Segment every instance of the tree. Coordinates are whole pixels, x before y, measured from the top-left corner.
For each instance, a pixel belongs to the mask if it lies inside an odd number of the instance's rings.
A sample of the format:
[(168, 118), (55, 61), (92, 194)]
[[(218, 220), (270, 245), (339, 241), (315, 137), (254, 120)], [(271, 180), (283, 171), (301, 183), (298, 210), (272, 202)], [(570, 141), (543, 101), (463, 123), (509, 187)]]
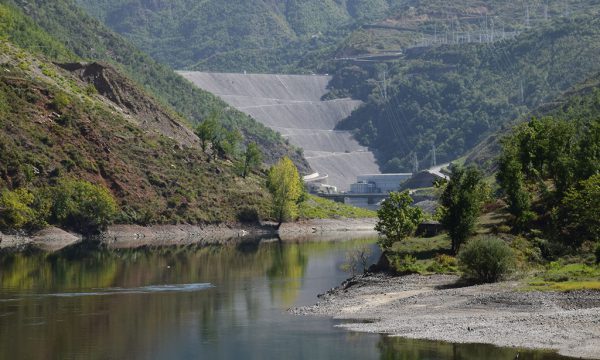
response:
[(116, 202), (109, 191), (105, 188), (82, 180), (61, 180), (57, 187), (53, 189), (53, 196), (52, 215), (55, 222), (69, 228), (85, 233), (92, 233), (100, 230), (112, 222), (118, 211), (118, 207)]
[(303, 184), (296, 167), (288, 157), (284, 157), (276, 164), (272, 166), (269, 172), (267, 185), (273, 199), (272, 208), (273, 216), (278, 222), (277, 229), (285, 221), (294, 220), (298, 214), (298, 202), (303, 193)]
[(239, 150), (240, 144), (243, 139), (242, 134), (236, 129), (232, 130), (228, 130), (224, 128), (219, 126), (217, 129), (215, 136), (213, 140), (213, 146), (215, 158), (218, 156), (222, 158), (230, 157), (235, 158), (239, 155)]
[(5, 189), (0, 192), (0, 228), (8, 230), (13, 230), (20, 229), (34, 222), (36, 216), (35, 212), (31, 207), (34, 201), (34, 195), (26, 189), (22, 188), (12, 191)]
[(503, 152), (499, 160), (499, 169), (497, 175), (498, 182), (506, 195), (509, 211), (514, 217), (514, 222), (516, 227), (519, 231), (523, 229), (528, 222), (535, 216), (531, 209), (531, 202), (529, 193), (526, 188), (522, 164), (518, 161), (518, 152), (515, 146), (511, 143), (507, 141), (503, 145)]
[(242, 177), (246, 179), (246, 177), (250, 171), (256, 168), (261, 164), (262, 160), (262, 154), (259, 148), (256, 143), (252, 142), (253, 143), (249, 143), (244, 154), (243, 166), (242, 173)]
[(598, 213), (600, 208), (600, 173), (581, 182), (577, 187), (572, 188), (567, 191), (560, 208), (557, 212), (560, 216), (555, 221), (559, 221), (563, 230), (569, 236), (565, 236), (575, 245), (578, 245), (585, 240), (600, 241), (600, 217)]
[(413, 200), (409, 195), (408, 190), (404, 192), (391, 192), (388, 197), (382, 204), (377, 213), (379, 219), (374, 229), (384, 236), (379, 239), (379, 244), (384, 250), (390, 248), (395, 242), (400, 241), (411, 235), (422, 220), (423, 216), (422, 209), (411, 206)]
[(217, 131), (219, 125), (217, 121), (217, 117), (216, 113), (214, 113), (206, 119), (195, 128), (195, 133), (201, 141), (201, 147), (205, 152), (209, 143), (214, 141)]
[(452, 242), (452, 251), (455, 255), (461, 246), (469, 236), (473, 234), (477, 218), (480, 214), (482, 206), (486, 198), (489, 191), (488, 187), (483, 181), (481, 172), (476, 167), (469, 167), (465, 168), (458, 166), (452, 166), (450, 178), (440, 198), (441, 212), (441, 222), (448, 231)]

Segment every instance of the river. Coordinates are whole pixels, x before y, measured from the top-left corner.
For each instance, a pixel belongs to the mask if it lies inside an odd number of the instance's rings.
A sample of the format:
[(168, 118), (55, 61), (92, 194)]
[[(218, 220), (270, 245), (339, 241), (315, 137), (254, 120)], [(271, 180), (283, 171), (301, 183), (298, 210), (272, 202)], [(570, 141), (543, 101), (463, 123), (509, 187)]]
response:
[[(463, 345), (393, 338), (375, 334), (356, 334), (336, 328), (334, 320), (290, 315), (286, 310), (293, 306), (316, 303), (316, 295), (340, 283), (349, 274), (341, 270), (350, 251), (364, 247), (372, 249), (371, 262), (375, 261), (379, 254), (373, 238), (346, 239), (342, 235), (338, 241), (284, 243), (273, 241), (251, 241), (233, 246), (192, 247), (126, 250), (110, 250), (89, 246), (79, 246), (53, 254), (0, 254), (0, 359), (356, 359), (514, 359), (519, 351), (483, 345)], [(520, 359), (563, 359), (551, 353), (520, 351)]]

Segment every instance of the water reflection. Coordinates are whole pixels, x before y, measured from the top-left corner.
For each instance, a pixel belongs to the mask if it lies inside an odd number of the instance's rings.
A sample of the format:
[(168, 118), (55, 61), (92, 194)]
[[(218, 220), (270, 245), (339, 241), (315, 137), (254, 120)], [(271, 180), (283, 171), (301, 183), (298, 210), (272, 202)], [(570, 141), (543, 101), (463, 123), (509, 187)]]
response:
[[(290, 243), (252, 241), (230, 246), (189, 247), (127, 250), (110, 250), (83, 246), (72, 248), (56, 254), (26, 254), (0, 255), (0, 359), (147, 359), (230, 358), (251, 359), (282, 358), (288, 359), (321, 358), (377, 359), (415, 358), (447, 359), (470, 359), (474, 357), (454, 357), (447, 344), (432, 345), (428, 342), (409, 343), (376, 335), (355, 334), (334, 328), (333, 320), (291, 316), (284, 311), (290, 306), (312, 304), (316, 299), (316, 295), (340, 283), (348, 275), (339, 270), (347, 251), (376, 241), (372, 238), (330, 242)], [(372, 262), (379, 255), (374, 251)]]
[(483, 359), (512, 360), (516, 359), (523, 360), (549, 360), (568, 359), (551, 352), (532, 351), (510, 348), (501, 348), (489, 345), (479, 344), (456, 344), (432, 341), (425, 341), (406, 339), (395, 337), (382, 337), (377, 346), (381, 355), (380, 360), (410, 360), (414, 359), (431, 360), (478, 360)]

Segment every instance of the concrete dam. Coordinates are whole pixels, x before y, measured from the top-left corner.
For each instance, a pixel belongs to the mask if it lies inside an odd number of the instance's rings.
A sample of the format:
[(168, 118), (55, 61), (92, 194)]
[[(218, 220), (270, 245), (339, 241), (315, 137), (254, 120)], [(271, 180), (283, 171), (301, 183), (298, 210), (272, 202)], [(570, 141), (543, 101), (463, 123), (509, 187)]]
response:
[(350, 189), (350, 184), (355, 182), (358, 174), (379, 174), (380, 171), (373, 154), (365, 147), (360, 145), (348, 131), (338, 131), (334, 130), (338, 123), (353, 112), (362, 102), (350, 99), (339, 99), (327, 101), (320, 101), (327, 92), (327, 86), (332, 77), (325, 76), (208, 73), (202, 72), (178, 72), (199, 87), (220, 97), (233, 107), (251, 116), (258, 121), (278, 132), (292, 144), (303, 149), (305, 157), (313, 169), (319, 173), (319, 178), (326, 177), (325, 183), (338, 187), (339, 190), (346, 191)]

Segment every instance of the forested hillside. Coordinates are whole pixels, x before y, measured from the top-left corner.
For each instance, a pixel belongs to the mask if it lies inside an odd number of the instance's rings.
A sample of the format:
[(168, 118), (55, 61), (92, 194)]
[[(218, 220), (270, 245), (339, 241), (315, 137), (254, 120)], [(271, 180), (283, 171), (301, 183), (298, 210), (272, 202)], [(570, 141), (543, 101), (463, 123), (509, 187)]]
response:
[[(230, 129), (236, 128), (243, 133), (247, 142), (253, 141), (259, 144), (266, 156), (266, 162), (271, 163), (283, 155), (291, 156), (302, 171), (309, 171), (305, 160), (276, 133), (243, 114), (230, 108), (216, 96), (197, 88), (174, 72), (170, 68), (155, 61), (124, 39), (88, 15), (70, 0), (42, 1), (2, 0), (0, 10), (2, 21), (0, 29), (6, 37), (19, 46), (58, 61), (75, 60), (79, 59), (106, 62), (113, 65), (127, 74), (165, 105), (172, 108), (186, 118), (192, 125), (197, 124), (214, 112), (219, 113), (221, 122)], [(34, 30), (37, 25), (44, 30)]]
[(93, 15), (124, 36), (158, 60), (179, 69), (189, 69), (234, 72), (279, 72), (299, 70), (307, 62), (329, 48), (335, 48), (336, 44), (361, 24), (382, 17), (404, 0), (343, 0), (263, 1), (214, 0), (198, 2), (194, 0), (158, 1), (76, 0)]
[(555, 99), (542, 105), (531, 112), (517, 119), (512, 123), (508, 124), (487, 138), (466, 154), (466, 163), (474, 164), (481, 168), (488, 173), (492, 173), (496, 171), (498, 167), (498, 159), (501, 149), (501, 141), (511, 128), (522, 122), (527, 122), (534, 118), (543, 118), (549, 116), (559, 120), (568, 121), (572, 121), (584, 119), (592, 120), (598, 120), (600, 112), (600, 72), (577, 84)]
[[(366, 105), (341, 124), (340, 128), (354, 130), (359, 140), (377, 150), (384, 171), (402, 171), (413, 169), (415, 153), (422, 167), (431, 165), (432, 147), (435, 146), (438, 163), (449, 161), (463, 154), (503, 125), (528, 113), (542, 104), (551, 101), (560, 94), (600, 70), (600, 64), (592, 60), (600, 55), (600, 19), (591, 16), (573, 19), (561, 18), (522, 33), (515, 39), (486, 44), (445, 45), (405, 50), (403, 59), (390, 63), (367, 67), (350, 64), (338, 70), (333, 81), (334, 91), (346, 95), (350, 93), (367, 101)], [(384, 91), (384, 73), (386, 78)]]

